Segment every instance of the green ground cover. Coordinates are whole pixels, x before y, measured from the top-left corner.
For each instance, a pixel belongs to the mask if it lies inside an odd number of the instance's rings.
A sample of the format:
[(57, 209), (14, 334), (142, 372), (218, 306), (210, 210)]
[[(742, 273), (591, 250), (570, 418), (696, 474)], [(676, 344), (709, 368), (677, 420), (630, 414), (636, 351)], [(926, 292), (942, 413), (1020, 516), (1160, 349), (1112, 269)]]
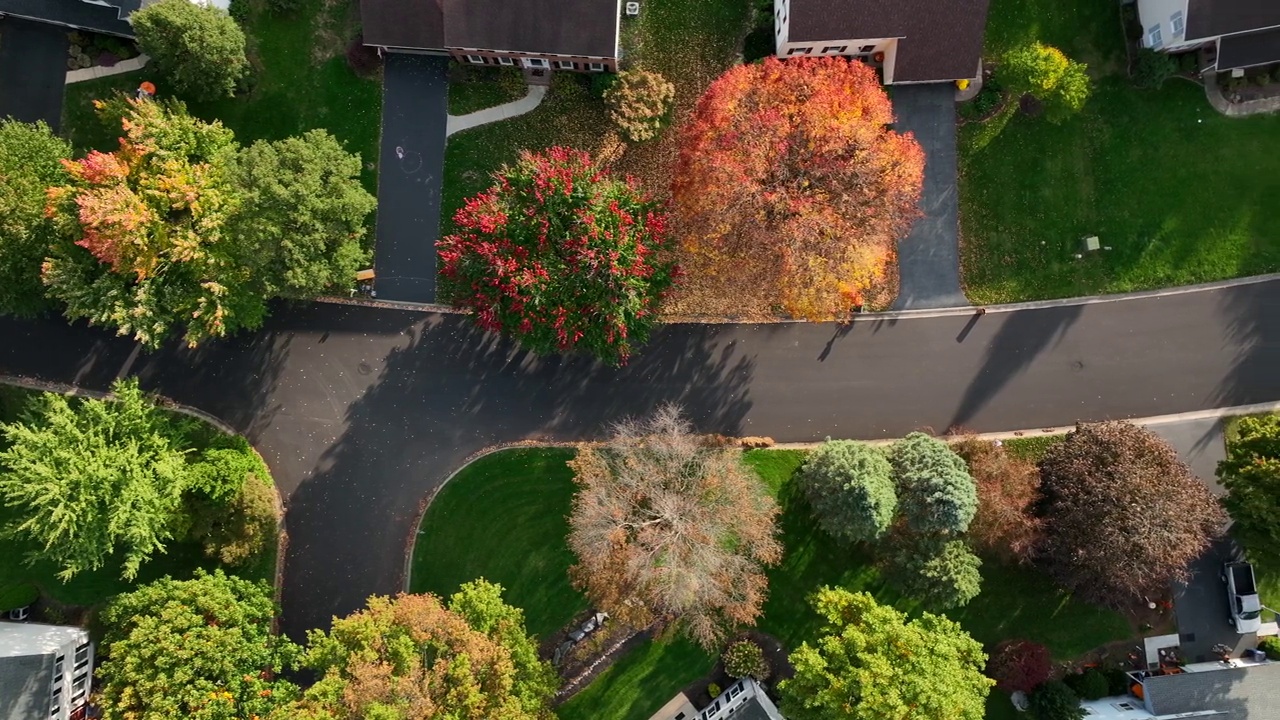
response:
[[(1086, 0), (992, 0), (987, 30), (986, 53), (989, 58), (1022, 41), (1041, 40), (1088, 64), (1095, 82), (1094, 95), (1080, 114), (1060, 124), (1017, 115), (983, 148), (987, 125), (968, 124), (961, 129), (961, 212), (963, 280), (970, 299), (980, 304), (1143, 290), (1280, 270), (1280, 218), (1271, 199), (1280, 194), (1280, 115), (1229, 120), (1210, 108), (1199, 85), (1176, 77), (1157, 90), (1136, 90), (1125, 76), (1126, 56), (1118, 6)], [(1110, 250), (1076, 261), (1081, 237), (1095, 234)]]
[[(119, 576), (120, 562), (109, 561), (102, 569), (80, 573), (68, 583), (55, 578), (58, 568), (49, 563), (25, 564), (22, 550), (8, 543), (6, 552), (0, 553), (0, 589), (25, 584), (34, 584), (43, 595), (64, 605), (79, 606), (94, 606), (111, 596), (167, 575), (177, 578), (189, 578), (198, 566), (211, 571), (220, 566), (217, 561), (205, 557), (199, 544), (192, 542), (170, 542), (165, 553), (143, 564), (135, 581), (124, 581)], [(273, 541), (264, 553), (243, 566), (223, 569), (242, 577), (274, 584), (277, 546)], [(193, 424), (186, 446), (196, 449), (229, 442), (251, 452), (247, 443), (241, 437), (229, 438), (214, 427), (203, 423)], [(0, 424), (16, 421), (24, 404), (35, 392), (0, 384)], [(261, 471), (263, 480), (270, 482), (269, 470), (262, 464)], [(7, 519), (0, 508), (0, 525)]]
[(448, 89), (448, 114), (453, 115), (463, 115), (516, 100), (524, 96), (528, 90), (520, 69), (472, 65), (454, 62), (449, 66)]
[[(531, 631), (541, 634), (560, 628), (586, 604), (567, 582), (566, 572), (573, 559), (564, 542), (573, 488), (571, 474), (563, 464), (572, 454), (564, 449), (519, 449), (489, 455), (461, 471), (437, 497), (424, 518), (413, 562), (411, 590), (450, 593), (462, 582), (481, 576), (506, 585), (508, 602), (525, 608)], [(812, 635), (819, 622), (807, 607), (806, 596), (825, 583), (863, 590), (912, 614), (921, 610), (915, 602), (894, 593), (883, 581), (869, 554), (840, 547), (817, 528), (803, 500), (794, 493), (790, 480), (804, 458), (803, 450), (756, 450), (745, 455), (782, 506), (781, 530), (786, 550), (782, 564), (770, 570), (770, 596), (758, 627), (792, 647)], [(984, 592), (969, 607), (948, 613), (984, 644), (1018, 636), (1045, 643), (1058, 659), (1067, 659), (1129, 634), (1129, 626), (1121, 615), (1074, 602), (1036, 571), (990, 563), (983, 566)], [(685, 640), (648, 643), (630, 652), (559, 709), (561, 720), (645, 720), (682, 687), (711, 671), (716, 659)], [(992, 717), (1004, 717), (1005, 697), (991, 700)]]
[(1003, 445), (1007, 452), (1012, 456), (1037, 462), (1054, 446), (1064, 441), (1066, 435), (1040, 435), (1034, 436), (1010, 438), (1003, 441)]
[[(267, 12), (265, 0), (248, 0), (243, 27), (249, 40), (252, 75), (246, 91), (222, 101), (188, 104), (193, 114), (206, 120), (218, 120), (234, 131), (241, 144), (286, 138), (314, 128), (325, 128), (351, 151), (359, 153), (364, 165), (362, 182), (371, 193), (376, 191), (377, 144), (381, 117), (381, 80), (358, 78), (347, 65), (344, 54), (358, 21), (355, 3), (302, 0), (297, 11), (280, 17)], [(119, 124), (101, 122), (93, 112), (92, 101), (118, 90), (133, 92), (142, 80), (157, 80), (146, 68), (140, 71), (67, 86), (64, 107), (63, 131), (78, 149), (115, 149)], [(160, 96), (166, 95), (164, 85), (158, 82)]]

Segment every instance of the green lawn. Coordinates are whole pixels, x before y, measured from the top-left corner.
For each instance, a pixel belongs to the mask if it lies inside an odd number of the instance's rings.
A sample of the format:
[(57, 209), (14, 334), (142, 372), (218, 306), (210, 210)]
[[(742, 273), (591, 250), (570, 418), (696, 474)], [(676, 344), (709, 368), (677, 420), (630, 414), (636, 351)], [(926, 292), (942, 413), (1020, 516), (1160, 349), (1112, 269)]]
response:
[[(348, 67), (343, 53), (357, 23), (355, 3), (302, 0), (298, 12), (280, 18), (265, 11), (265, 0), (250, 0), (245, 31), (249, 37), (253, 74), (248, 91), (230, 99), (209, 103), (190, 103), (192, 113), (207, 120), (218, 120), (234, 131), (241, 144), (286, 138), (314, 128), (325, 128), (351, 151), (359, 153), (364, 163), (362, 182), (372, 192), (376, 190), (377, 143), (380, 131), (381, 107), (381, 80), (359, 78)], [(114, 149), (119, 126), (103, 123), (93, 114), (92, 101), (118, 89), (132, 92), (142, 80), (156, 81), (155, 74), (145, 70), (67, 86), (64, 108), (64, 131), (78, 148)], [(161, 96), (165, 96), (164, 84), (157, 82)]]
[[(199, 544), (188, 542), (170, 542), (166, 553), (157, 556), (142, 566), (137, 579), (130, 583), (119, 578), (120, 561), (110, 562), (99, 570), (80, 573), (68, 583), (55, 578), (58, 568), (49, 563), (27, 564), (23, 562), (24, 551), (11, 541), (6, 541), (6, 551), (0, 554), (0, 589), (22, 583), (32, 583), (46, 596), (66, 605), (93, 606), (113, 595), (130, 590), (135, 586), (167, 575), (177, 578), (188, 578), (198, 566), (211, 570), (219, 566), (217, 562), (205, 557)], [(266, 552), (243, 567), (226, 569), (228, 573), (273, 584), (276, 560), (276, 544), (272, 542)], [(0, 424), (15, 421), (23, 405), (35, 392), (0, 384)], [(240, 439), (229, 439), (215, 428), (204, 423), (192, 424), (187, 440), (188, 446), (195, 448), (206, 447), (213, 443), (241, 443)], [(264, 465), (262, 470), (264, 479), (270, 482), (270, 476)], [(191, 423), (187, 417), (181, 416), (182, 422)], [(0, 525), (4, 517), (0, 513)]]
[(570, 586), (566, 570), (574, 560), (566, 542), (568, 528), (566, 520), (575, 488), (571, 471), (565, 463), (575, 455), (571, 449), (544, 448), (496, 452), (467, 465), (441, 490), (428, 509), (417, 537), (411, 569), (410, 592), (432, 592), (445, 597), (457, 591), (461, 584), (482, 577), (505, 586), (509, 600), (524, 609), (529, 631), (543, 637), (560, 629), (587, 606), (584, 597)]
[[(1212, 110), (1198, 85), (1176, 78), (1154, 91), (1135, 90), (1124, 76), (1124, 41), (1116, 4), (1084, 0), (992, 0), (987, 33), (987, 55), (992, 56), (1021, 41), (1037, 39), (1059, 47), (1074, 58), (1088, 63), (1096, 82), (1093, 96), (1080, 114), (1057, 126), (1042, 118), (1014, 117), (998, 136), (980, 148), (984, 127), (970, 124), (961, 129), (961, 185), (962, 265), (966, 289), (971, 299), (980, 304), (1150, 289), (1280, 270), (1280, 214), (1274, 212), (1274, 198), (1280, 195), (1280, 115), (1229, 120)], [(1079, 260), (1074, 259), (1082, 236), (1096, 234), (1110, 250)]]
[(481, 66), (452, 62), (449, 67), (448, 88), (448, 114), (457, 116), (496, 106), (519, 99), (526, 94), (527, 88), (522, 72), (515, 68)]
[[(526, 609), (531, 631), (541, 634), (557, 629), (586, 605), (565, 579), (572, 557), (564, 542), (573, 488), (571, 475), (564, 463), (572, 453), (562, 449), (519, 449), (489, 455), (464, 469), (440, 493), (424, 518), (413, 563), (412, 590), (449, 593), (466, 580), (481, 576), (505, 584), (509, 601)], [(770, 570), (770, 596), (758, 627), (793, 647), (812, 635), (819, 622), (806, 603), (807, 596), (825, 583), (865, 591), (912, 614), (921, 609), (886, 586), (868, 554), (843, 549), (818, 530), (803, 500), (795, 495), (790, 479), (805, 457), (802, 450), (756, 450), (745, 456), (779, 500), (783, 512), (780, 525), (786, 550), (782, 564)], [(1043, 642), (1061, 660), (1130, 634), (1127, 622), (1119, 614), (1074, 602), (1036, 571), (988, 563), (983, 567), (984, 593), (968, 607), (948, 613), (984, 644), (1015, 637)], [(710, 671), (716, 659), (684, 639), (666, 643), (647, 643), (624, 657), (558, 710), (562, 720), (645, 720), (681, 688)], [(992, 715), (1005, 718), (1002, 697)]]

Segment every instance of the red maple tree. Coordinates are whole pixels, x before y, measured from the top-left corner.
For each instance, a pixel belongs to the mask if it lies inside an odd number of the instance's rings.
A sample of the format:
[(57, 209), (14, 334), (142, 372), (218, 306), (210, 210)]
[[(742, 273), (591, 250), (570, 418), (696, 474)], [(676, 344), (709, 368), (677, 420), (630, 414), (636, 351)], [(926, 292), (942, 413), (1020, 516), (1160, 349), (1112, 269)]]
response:
[(705, 93), (683, 131), (673, 187), (674, 213), (680, 222), (686, 251), (713, 256), (721, 266), (736, 268), (727, 275), (764, 277), (775, 283), (783, 306), (794, 314), (815, 320), (837, 316), (862, 302), (863, 294), (884, 282), (898, 241), (916, 218), (923, 177), (924, 153), (911, 135), (889, 129), (894, 120), (891, 103), (870, 67), (841, 58), (806, 58), (783, 61), (769, 57), (761, 64), (738, 66), (717, 79)]

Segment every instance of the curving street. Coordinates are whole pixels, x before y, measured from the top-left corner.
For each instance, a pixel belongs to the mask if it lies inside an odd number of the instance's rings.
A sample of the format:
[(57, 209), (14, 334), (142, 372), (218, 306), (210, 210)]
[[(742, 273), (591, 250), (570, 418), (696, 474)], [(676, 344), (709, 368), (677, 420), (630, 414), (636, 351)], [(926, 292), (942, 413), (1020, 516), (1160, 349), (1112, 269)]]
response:
[(465, 316), (331, 304), (280, 305), (261, 332), (192, 351), (175, 345), (157, 353), (136, 353), (133, 342), (56, 319), (31, 323), (0, 317), (0, 372), (102, 390), (119, 375), (136, 374), (147, 388), (209, 412), (248, 435), (266, 458), (286, 499), (289, 543), (284, 576), (283, 627), (294, 638), (360, 606), (369, 593), (393, 593), (402, 586), (403, 554), (422, 498), (474, 451), (495, 443), (529, 439), (572, 440), (597, 436), (606, 422), (668, 400), (683, 403), (702, 431), (771, 436), (780, 441), (896, 437), (915, 429), (994, 431), (1062, 425), (1082, 420), (1146, 416), (1280, 400), (1280, 278), (1257, 282), (1104, 302), (925, 316), (863, 316), (851, 324), (667, 325), (629, 366), (614, 370), (580, 358), (538, 358), (470, 327)]

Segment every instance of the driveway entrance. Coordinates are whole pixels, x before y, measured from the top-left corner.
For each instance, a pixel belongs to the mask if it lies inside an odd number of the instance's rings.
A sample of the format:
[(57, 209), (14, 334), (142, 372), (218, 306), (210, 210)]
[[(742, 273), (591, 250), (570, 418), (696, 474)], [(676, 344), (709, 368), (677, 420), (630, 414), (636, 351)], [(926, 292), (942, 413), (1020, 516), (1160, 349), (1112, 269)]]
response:
[(8, 17), (0, 17), (0, 118), (9, 117), (25, 122), (45, 121), (56, 133), (60, 128), (69, 41), (66, 28), (48, 24)]

